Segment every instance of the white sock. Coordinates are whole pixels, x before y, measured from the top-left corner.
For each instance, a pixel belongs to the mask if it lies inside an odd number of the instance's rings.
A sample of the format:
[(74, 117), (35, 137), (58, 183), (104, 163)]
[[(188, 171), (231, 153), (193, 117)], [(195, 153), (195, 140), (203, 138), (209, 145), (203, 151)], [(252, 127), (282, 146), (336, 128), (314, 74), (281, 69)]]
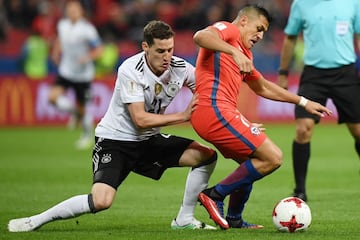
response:
[(93, 118), (91, 114), (90, 113), (86, 113), (82, 120), (83, 132), (83, 136), (86, 137), (91, 137), (93, 134)]
[(35, 225), (39, 227), (49, 222), (56, 220), (73, 218), (86, 213), (90, 213), (90, 209), (88, 201), (88, 195), (79, 195), (68, 199), (37, 215), (31, 216), (30, 218)]
[(71, 101), (65, 96), (62, 95), (60, 96), (56, 99), (56, 106), (60, 111), (67, 112), (72, 112), (74, 111), (74, 107)]
[(203, 166), (197, 168), (191, 169), (187, 177), (184, 195), (182, 205), (176, 218), (176, 222), (181, 226), (191, 223), (194, 218), (194, 213), (198, 198), (198, 194), (202, 191), (208, 186), (208, 182), (211, 175), (216, 165), (216, 160), (210, 164)]

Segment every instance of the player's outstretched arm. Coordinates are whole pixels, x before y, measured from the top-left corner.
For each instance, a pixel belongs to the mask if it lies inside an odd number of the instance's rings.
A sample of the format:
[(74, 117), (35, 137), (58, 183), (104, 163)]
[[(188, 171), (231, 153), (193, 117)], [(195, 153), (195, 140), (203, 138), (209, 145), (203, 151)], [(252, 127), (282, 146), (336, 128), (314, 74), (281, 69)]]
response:
[(324, 106), (316, 102), (307, 99), (301, 96), (295, 94), (281, 87), (276, 84), (261, 77), (260, 79), (252, 81), (247, 82), (248, 85), (256, 94), (265, 98), (277, 101), (291, 103), (299, 105), (303, 107), (310, 113), (323, 117), (326, 115), (331, 115), (332, 111)]

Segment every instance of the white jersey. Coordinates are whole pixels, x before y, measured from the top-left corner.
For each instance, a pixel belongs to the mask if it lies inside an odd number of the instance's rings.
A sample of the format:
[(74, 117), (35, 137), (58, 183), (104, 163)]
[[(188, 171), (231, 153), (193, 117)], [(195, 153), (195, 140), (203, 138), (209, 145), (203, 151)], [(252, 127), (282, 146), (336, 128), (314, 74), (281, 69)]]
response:
[(126, 104), (137, 102), (144, 102), (145, 107), (145, 111), (157, 114), (163, 114), (166, 108), (184, 85), (193, 91), (195, 88), (195, 78), (194, 67), (183, 59), (175, 56), (172, 57), (170, 66), (160, 77), (156, 76), (149, 68), (146, 62), (144, 51), (124, 61), (122, 65), (118, 68), (118, 72), (113, 94), (107, 111), (95, 129), (95, 135), (98, 137), (103, 137), (108, 139), (130, 141), (139, 141), (147, 139), (151, 136), (160, 132), (160, 128), (142, 129), (136, 128), (131, 118)]
[(85, 19), (83, 18), (73, 23), (68, 19), (63, 19), (59, 21), (58, 26), (58, 35), (61, 47), (62, 54), (60, 63), (59, 68), (59, 74), (64, 77), (72, 81), (81, 82), (88, 82), (94, 79), (95, 73), (94, 63), (91, 60), (86, 63), (79, 63), (79, 59), (86, 57), (91, 49), (91, 48), (99, 46), (101, 42), (99, 35), (95, 27), (91, 24)]

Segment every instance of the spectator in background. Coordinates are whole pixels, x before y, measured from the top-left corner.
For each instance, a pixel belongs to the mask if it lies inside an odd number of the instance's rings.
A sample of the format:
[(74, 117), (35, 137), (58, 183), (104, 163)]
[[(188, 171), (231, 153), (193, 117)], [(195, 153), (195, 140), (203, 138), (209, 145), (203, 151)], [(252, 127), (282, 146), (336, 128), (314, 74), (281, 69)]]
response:
[(207, 23), (206, 18), (207, 20), (206, 12), (202, 5), (202, 1), (183, 1), (180, 6), (179, 9), (180, 12), (178, 16), (174, 21), (174, 28), (178, 30), (188, 30), (195, 31), (207, 25)]
[(23, 29), (26, 28), (26, 23), (27, 23), (25, 19), (26, 14), (25, 13), (25, 8), (23, 5), (21, 0), (12, 0), (10, 1), (5, 1), (6, 12), (6, 16), (8, 20), (10, 25), (15, 28)]
[(9, 26), (8, 20), (7, 18), (6, 11), (5, 7), (4, 0), (0, 0), (0, 42), (5, 41), (7, 37), (7, 33)]
[(131, 40), (135, 42), (140, 46), (141, 45), (142, 37), (143, 25), (154, 19), (156, 19), (156, 16), (154, 10), (154, 5), (152, 1), (140, 1), (136, 0), (138, 1), (131, 1), (128, 5), (128, 12), (127, 10), (128, 16), (128, 23), (129, 25), (127, 37)]
[(213, 3), (215, 4), (210, 5), (206, 12), (206, 18), (207, 24), (206, 26), (212, 23), (222, 20), (224, 20), (224, 14), (225, 14), (224, 10), (226, 6), (224, 3), (220, 2)]
[(116, 65), (118, 61), (119, 57), (119, 52), (118, 47), (115, 42), (115, 40), (111, 33), (108, 33), (104, 36), (102, 36), (103, 42), (103, 52), (100, 57), (96, 60), (95, 61), (95, 67), (96, 77), (100, 78), (114, 72), (114, 69), (116, 69)]
[[(278, 84), (284, 88), (288, 88), (288, 81), (287, 77), (299, 34), (303, 31), (304, 41), (304, 66), (301, 76), (298, 94), (325, 105), (328, 99), (332, 99), (338, 112), (338, 123), (345, 123), (353, 138), (356, 152), (360, 157), (360, 82), (355, 64), (356, 56), (354, 41), (355, 36), (360, 34), (360, 0), (348, 0), (345, 5), (343, 0), (318, 1), (308, 0), (295, 0), (292, 4), (288, 21), (284, 31), (286, 35), (282, 46)], [(295, 186), (293, 195), (307, 201), (306, 180), (310, 155), (310, 143), (315, 126), (321, 119), (317, 116), (306, 112), (302, 107), (295, 106), (296, 129), (295, 136), (292, 146), (293, 166), (295, 181)]]
[[(60, 20), (57, 28), (58, 32), (58, 36), (55, 43), (52, 56), (53, 61), (59, 65), (57, 78), (49, 93), (49, 101), (60, 110), (71, 113), (70, 122), (72, 126), (81, 126), (83, 130), (81, 137), (76, 143), (77, 149), (87, 149), (93, 144), (93, 118), (90, 112), (86, 111), (86, 105), (91, 99), (91, 83), (95, 76), (94, 60), (98, 59), (101, 55), (103, 51), (102, 43), (96, 28), (88, 21), (83, 17), (83, 10), (80, 1), (71, 0), (66, 3), (65, 8), (66, 18)], [(72, 88), (75, 92), (76, 100), (75, 106), (65, 94), (68, 88)]]
[(39, 3), (38, 8), (38, 14), (34, 19), (32, 23), (32, 28), (36, 28), (42, 36), (44, 38), (50, 43), (54, 42), (56, 35), (56, 23), (59, 19), (61, 14), (57, 12), (54, 8), (55, 8), (54, 3), (50, 3), (50, 2), (44, 0)]
[(107, 38), (111, 38), (113, 42), (120, 41), (126, 39), (127, 39), (127, 34), (129, 30), (130, 27), (128, 21), (127, 14), (123, 6), (116, 2), (112, 2), (114, 3), (111, 3), (106, 15), (107, 17), (105, 21), (100, 23), (99, 27), (99, 31), (100, 35)]
[(41, 31), (38, 26), (34, 24), (32, 28), (31, 27), (31, 32), (30, 36), (26, 40), (22, 49), (22, 53), (20, 58), (21, 60), (21, 66), (26, 76), (27, 76), (31, 79), (39, 80), (43, 80), (47, 76), (48, 72), (48, 66), (49, 46), (48, 41), (41, 35)]

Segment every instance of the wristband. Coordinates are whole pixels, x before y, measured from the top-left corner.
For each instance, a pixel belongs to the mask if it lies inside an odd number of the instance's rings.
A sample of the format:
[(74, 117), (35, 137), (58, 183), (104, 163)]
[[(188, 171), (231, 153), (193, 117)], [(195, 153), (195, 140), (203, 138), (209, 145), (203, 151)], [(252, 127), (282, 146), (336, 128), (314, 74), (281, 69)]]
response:
[(299, 106), (304, 107), (305, 107), (308, 102), (308, 99), (304, 98), (306, 97), (301, 96), (300, 101), (298, 104)]
[(289, 72), (288, 70), (283, 69), (279, 69), (278, 72), (279, 76), (280, 75), (288, 76)]

